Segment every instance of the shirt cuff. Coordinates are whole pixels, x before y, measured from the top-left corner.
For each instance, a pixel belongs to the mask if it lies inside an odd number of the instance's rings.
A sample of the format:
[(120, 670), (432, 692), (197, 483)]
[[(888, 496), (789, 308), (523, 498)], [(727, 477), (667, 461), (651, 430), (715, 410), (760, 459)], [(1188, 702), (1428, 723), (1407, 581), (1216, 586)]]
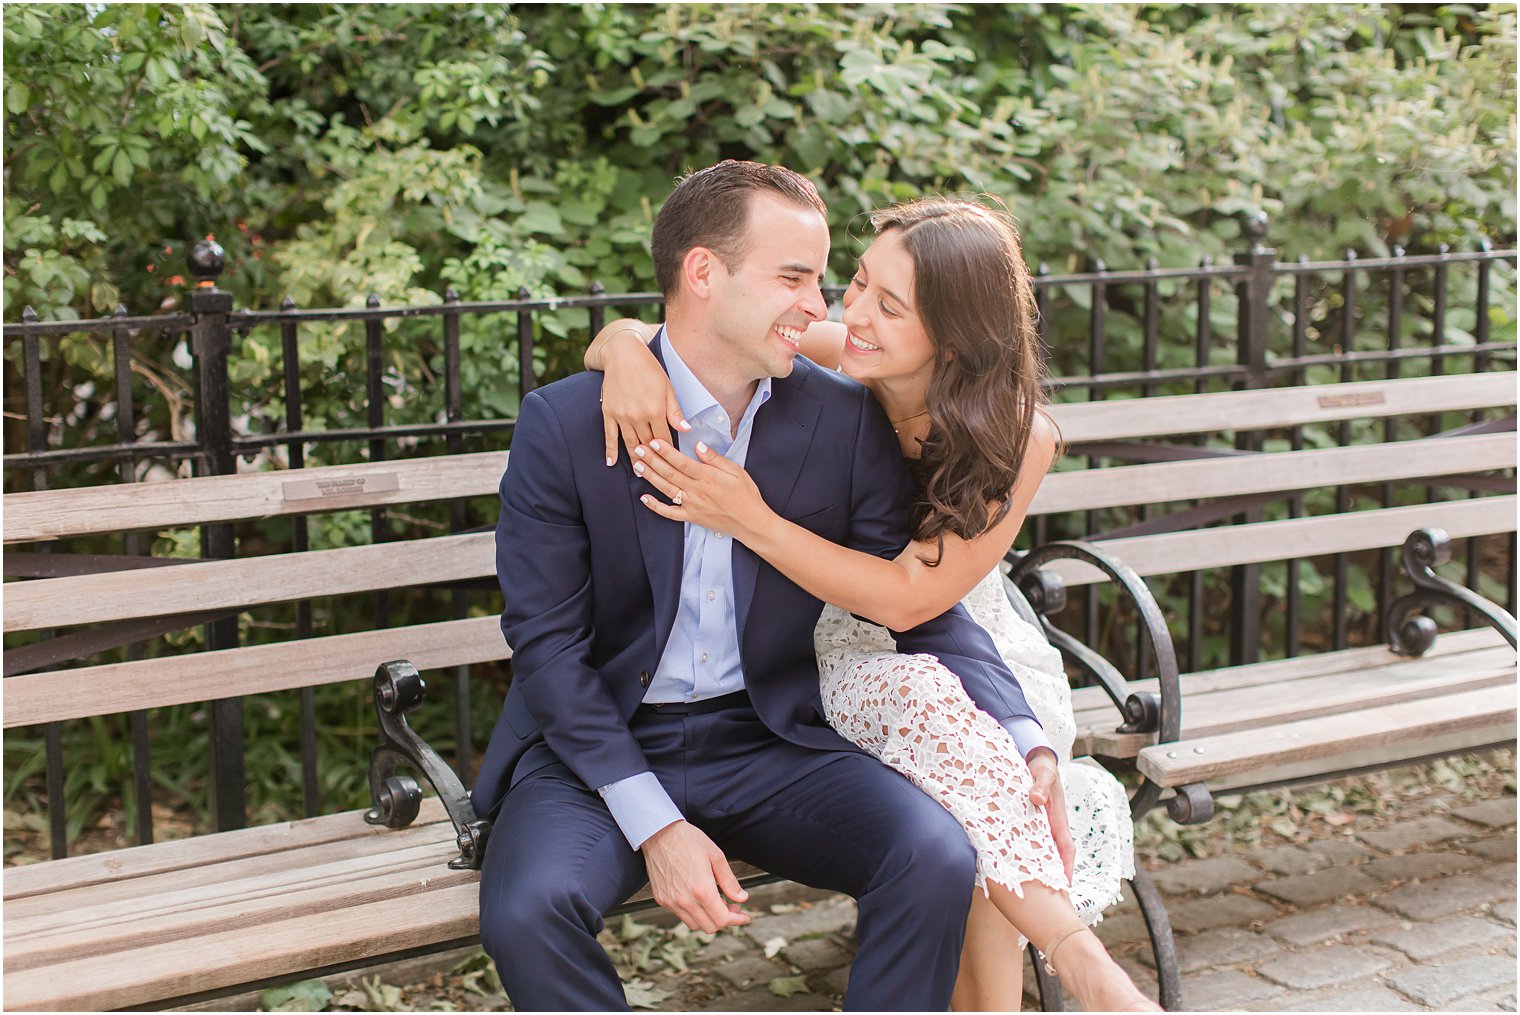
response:
[(598, 788), (599, 793), (631, 847), (637, 851), (649, 837), (675, 821), (683, 820), (683, 816), (653, 773), (646, 771)]
[(1013, 739), (1021, 756), (1027, 759), (1031, 751), (1042, 747), (1050, 750), (1059, 763), (1059, 758), (1054, 749), (1037, 720), (1026, 716), (1016, 716), (1003, 720), (1002, 724)]

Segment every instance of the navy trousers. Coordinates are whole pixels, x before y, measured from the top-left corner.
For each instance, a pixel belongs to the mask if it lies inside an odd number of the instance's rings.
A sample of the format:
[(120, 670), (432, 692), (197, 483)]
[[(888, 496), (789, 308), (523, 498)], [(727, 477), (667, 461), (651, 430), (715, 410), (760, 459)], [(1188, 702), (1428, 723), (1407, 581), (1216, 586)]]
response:
[[(688, 820), (707, 834), (726, 854), (802, 884), (848, 893), (858, 900), (858, 952), (852, 965), (846, 1000), (847, 1010), (947, 1010), (953, 988), (974, 879), (975, 854), (959, 824), (944, 808), (895, 772), (864, 754), (808, 750), (779, 739), (761, 723), (750, 706), (743, 706), (697, 715), (652, 715), (642, 708), (631, 725), (657, 777)], [(631, 849), (600, 798), (538, 745), (524, 757), (489, 838), (481, 883), (480, 936), (517, 1010), (628, 1010), (621, 984), (597, 937), (604, 915), (646, 883), (643, 855)]]

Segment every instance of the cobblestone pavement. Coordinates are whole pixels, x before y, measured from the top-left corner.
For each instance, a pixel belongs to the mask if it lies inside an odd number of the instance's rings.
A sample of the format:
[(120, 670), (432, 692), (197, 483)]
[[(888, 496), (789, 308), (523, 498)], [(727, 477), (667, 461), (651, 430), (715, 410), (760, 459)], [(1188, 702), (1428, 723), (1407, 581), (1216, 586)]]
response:
[[(1155, 868), (1154, 878), (1167, 903), (1177, 937), (1185, 1009), (1191, 1010), (1380, 1011), (1516, 1011), (1516, 799), (1507, 794), (1447, 811), (1441, 797), (1423, 801), (1423, 811), (1379, 827), (1298, 845), (1280, 845), (1234, 856), (1189, 861)], [(850, 899), (831, 896), (798, 910), (761, 916), (741, 932), (717, 939), (696, 962), (733, 988), (703, 1006), (708, 1010), (824, 1010), (837, 1007), (846, 976), (854, 911)], [(1138, 907), (1128, 898), (1099, 925), (1099, 936), (1142, 987), (1155, 996), (1154, 961)], [(780, 998), (772, 985), (804, 977), (809, 990)], [(1039, 1007), (1032, 988), (1025, 1008)]]
[[(1340, 812), (1307, 842), (1268, 836), (1273, 844), (1216, 857), (1150, 865), (1176, 930), (1185, 1008), (1310, 1011), (1516, 1011), (1516, 806), (1512, 777), (1489, 782), (1476, 801), (1473, 792), (1429, 792), (1371, 815)], [(837, 1011), (849, 973), (856, 910), (849, 898), (778, 884), (757, 890), (747, 909), (756, 915), (751, 924), (713, 938), (688, 932), (658, 910), (613, 924), (602, 936), (624, 976), (631, 1004), (652, 1009), (724, 1011)], [(388, 1007), (493, 1009), (506, 1001), (481, 958), (476, 964), (421, 980), (424, 969), (389, 971), (384, 981), (411, 986), (387, 995)], [(1138, 907), (1129, 899), (1112, 910), (1097, 931), (1118, 959), (1154, 997), (1154, 963)], [(1025, 1009), (1040, 1007), (1029, 981)], [(344, 986), (334, 983), (334, 1004), (342, 1004)], [(374, 1009), (350, 991), (350, 1004)]]

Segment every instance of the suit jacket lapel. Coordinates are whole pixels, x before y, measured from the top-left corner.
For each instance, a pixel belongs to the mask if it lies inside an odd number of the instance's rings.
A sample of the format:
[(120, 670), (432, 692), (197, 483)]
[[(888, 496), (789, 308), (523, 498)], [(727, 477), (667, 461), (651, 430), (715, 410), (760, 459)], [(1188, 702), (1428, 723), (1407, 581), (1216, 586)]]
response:
[[(655, 659), (661, 658), (673, 626), (679, 602), (685, 527), (683, 523), (664, 518), (639, 503), (639, 497), (651, 491), (645, 480), (633, 474), (631, 465), (625, 466), (640, 545), (654, 605), (655, 640)], [(664, 367), (660, 341), (650, 344), (655, 357)], [(631, 455), (626, 448), (624, 453), (631, 462)]]
[[(808, 391), (808, 377), (816, 367), (799, 357), (790, 376), (773, 381), (771, 397), (757, 414), (746, 460), (746, 470), (757, 485), (766, 503), (779, 513), (784, 510), (798, 479), (816, 429), (822, 403)], [(731, 552), (737, 631), (742, 647), (758, 574), (759, 557), (736, 541)]]

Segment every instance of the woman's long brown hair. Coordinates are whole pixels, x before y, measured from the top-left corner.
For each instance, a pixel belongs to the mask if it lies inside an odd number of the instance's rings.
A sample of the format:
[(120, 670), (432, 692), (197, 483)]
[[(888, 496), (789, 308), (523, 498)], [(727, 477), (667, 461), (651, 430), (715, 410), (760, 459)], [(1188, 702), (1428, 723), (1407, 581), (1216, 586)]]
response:
[(1015, 227), (1007, 216), (970, 201), (925, 199), (878, 211), (870, 219), (878, 234), (896, 229), (915, 266), (914, 300), (919, 318), (936, 348), (936, 361), (926, 397), (931, 424), (914, 471), (919, 488), (911, 513), (911, 524), (917, 540), (939, 542), (941, 558), (946, 532), (971, 540), (1006, 516), (1037, 413), (1045, 401), (1041, 383), (1045, 368), (1038, 348), (1037, 307)]

